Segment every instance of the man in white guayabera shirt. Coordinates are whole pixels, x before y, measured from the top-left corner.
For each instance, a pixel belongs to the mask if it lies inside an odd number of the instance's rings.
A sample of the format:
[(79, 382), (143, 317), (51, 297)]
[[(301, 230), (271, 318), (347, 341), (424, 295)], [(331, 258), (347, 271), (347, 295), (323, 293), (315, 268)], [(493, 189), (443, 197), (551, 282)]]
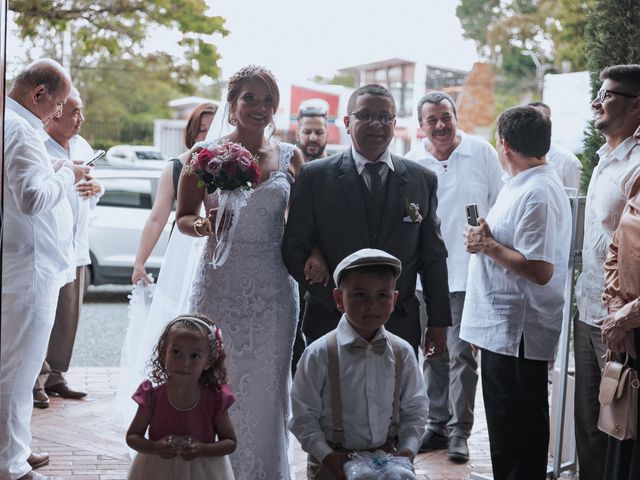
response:
[[(74, 265), (67, 283), (60, 289), (54, 325), (50, 337), (46, 360), (34, 389), (34, 407), (45, 408), (49, 406), (48, 393), (70, 399), (78, 399), (87, 396), (85, 392), (69, 385), (64, 376), (70, 364), (83, 298), (85, 274), (85, 267), (91, 263), (89, 249), (89, 225), (90, 213), (105, 190), (94, 178), (87, 178), (68, 190), (67, 196), (73, 215), (74, 225), (73, 229)], [(84, 121), (83, 104), (77, 89), (73, 88), (59, 118), (54, 118), (47, 122), (45, 128), (50, 137), (44, 144), (53, 163), (62, 160), (90, 160), (94, 154), (93, 149), (79, 133)]]
[(69, 78), (60, 65), (51, 60), (43, 59), (32, 63), (18, 75), (6, 99), (4, 169), (4, 235), (2, 249), (2, 308), (0, 345), (0, 479), (35, 478), (32, 469), (48, 464), (48, 455), (32, 453), (29, 444), (31, 440), (30, 423), (33, 406), (32, 388), (43, 362), (51, 329), (53, 325), (59, 289), (66, 280), (66, 274), (73, 261), (72, 237), (73, 225), (71, 209), (67, 199), (67, 190), (88, 172), (89, 168), (67, 161), (52, 165), (44, 145), (43, 122), (60, 113), (71, 89)]
[(426, 430), (421, 443), (420, 452), (448, 448), (448, 458), (459, 463), (469, 460), (467, 441), (473, 425), (475, 396), (478, 377), (476, 356), (469, 344), (459, 338), (460, 321), (464, 304), (469, 257), (460, 238), (466, 222), (465, 205), (476, 203), (481, 215), (486, 215), (492, 206), (503, 184), (501, 177), (505, 174), (500, 166), (495, 149), (486, 141), (466, 134), (457, 129), (455, 101), (445, 92), (434, 91), (424, 95), (417, 105), (420, 128), (427, 137), (416, 147), (404, 156), (415, 161), (436, 173), (438, 180), (438, 201), (437, 214), (441, 221), (441, 232), (448, 252), (447, 263), (452, 319), (452, 326), (447, 333), (447, 349), (441, 357), (426, 359), (424, 375), (429, 401), (429, 412)]
[(501, 164), (507, 174), (504, 185), (486, 219), (479, 218), (477, 227), (466, 226), (465, 245), (469, 253), (475, 253), (470, 260), (466, 297), (462, 317), (460, 337), (481, 349), (481, 380), (488, 429), (493, 474), (496, 479), (521, 480), (545, 479), (549, 437), (548, 387), (548, 362), (553, 360), (561, 329), (564, 300), (564, 284), (567, 272), (571, 234), (571, 215), (569, 201), (559, 178), (545, 158), (550, 145), (551, 121), (533, 107), (515, 107), (502, 112), (497, 122), (496, 146)]
[(574, 324), (575, 382), (575, 408), (576, 442), (581, 480), (599, 480), (603, 478), (608, 436), (597, 429), (599, 410), (598, 394), (605, 349), (602, 341), (600, 329), (593, 322), (608, 315), (601, 299), (604, 288), (604, 273), (603, 266), (611, 240), (627, 200), (628, 182), (640, 165), (640, 150), (632, 136), (640, 122), (640, 65), (618, 65), (605, 68), (601, 73), (602, 87), (591, 105), (594, 112), (594, 125), (605, 137), (607, 143), (598, 150), (599, 161), (593, 171), (587, 192), (584, 227), (584, 239), (582, 251), (582, 272), (576, 284), (576, 298), (579, 315)]

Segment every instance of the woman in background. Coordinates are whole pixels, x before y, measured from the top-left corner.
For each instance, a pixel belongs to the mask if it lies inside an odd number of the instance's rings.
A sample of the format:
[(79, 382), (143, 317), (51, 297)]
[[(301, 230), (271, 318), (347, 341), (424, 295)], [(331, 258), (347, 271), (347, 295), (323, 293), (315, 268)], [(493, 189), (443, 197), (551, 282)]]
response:
[[(141, 279), (144, 284), (153, 283), (146, 271), (145, 264), (157, 243), (166, 224), (174, 203), (177, 198), (177, 187), (183, 164), (184, 153), (180, 158), (171, 158), (163, 170), (159, 180), (158, 188), (153, 206), (142, 232), (131, 279), (134, 285)], [(184, 134), (185, 145), (189, 151), (194, 144), (205, 139), (217, 110), (217, 106), (211, 103), (203, 103), (194, 109), (187, 123)]]

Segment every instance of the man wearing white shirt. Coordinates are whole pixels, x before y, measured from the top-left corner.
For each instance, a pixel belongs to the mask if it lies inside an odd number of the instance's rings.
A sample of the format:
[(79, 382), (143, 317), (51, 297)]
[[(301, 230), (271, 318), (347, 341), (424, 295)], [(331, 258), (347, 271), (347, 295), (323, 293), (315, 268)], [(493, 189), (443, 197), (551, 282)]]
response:
[(448, 253), (447, 264), (452, 315), (452, 326), (447, 333), (447, 347), (443, 356), (426, 360), (424, 373), (429, 401), (429, 416), (420, 451), (424, 452), (448, 447), (448, 457), (454, 461), (465, 462), (469, 457), (467, 440), (470, 435), (474, 418), (473, 413), (478, 375), (476, 357), (470, 345), (459, 337), (460, 321), (464, 304), (469, 256), (460, 240), (466, 222), (465, 205), (476, 203), (483, 216), (492, 207), (503, 184), (501, 178), (504, 173), (500, 166), (495, 149), (487, 142), (458, 130), (454, 99), (444, 92), (434, 91), (426, 94), (418, 103), (418, 115), (420, 126), (426, 137), (416, 148), (408, 152), (404, 157), (415, 160), (438, 175), (438, 203), (437, 214), (441, 221), (441, 231)]
[(601, 73), (602, 87), (591, 105), (594, 112), (594, 126), (606, 137), (606, 143), (598, 151), (599, 161), (592, 173), (586, 197), (582, 259), (582, 272), (576, 283), (576, 301), (579, 314), (574, 324), (575, 382), (575, 406), (576, 443), (581, 480), (601, 480), (604, 476), (604, 468), (608, 436), (597, 428), (600, 403), (598, 399), (601, 372), (604, 362), (602, 356), (606, 350), (602, 341), (600, 328), (593, 323), (608, 313), (601, 300), (605, 284), (603, 266), (612, 237), (628, 199), (626, 192), (630, 192), (630, 181), (640, 164), (640, 150), (632, 135), (640, 123), (640, 65), (618, 65), (605, 68)]
[(561, 329), (571, 229), (571, 216), (569, 202), (559, 178), (544, 158), (550, 146), (551, 126), (550, 120), (532, 107), (515, 107), (502, 112), (497, 123), (497, 150), (502, 167), (506, 172), (505, 183), (486, 219), (479, 218), (477, 227), (466, 226), (465, 247), (472, 253), (460, 337), (481, 349), (481, 375), (494, 479), (539, 480), (546, 477), (547, 455), (549, 438), (548, 387), (548, 362), (553, 359)]
[[(95, 179), (89, 179), (71, 187), (67, 193), (73, 216), (74, 277), (60, 289), (54, 325), (51, 333), (47, 356), (34, 390), (34, 406), (45, 409), (49, 404), (48, 394), (58, 395), (64, 398), (78, 399), (86, 396), (86, 392), (70, 387), (62, 374), (68, 370), (73, 349), (83, 296), (86, 265), (90, 264), (88, 233), (90, 210), (94, 208), (103, 192), (101, 185)], [(84, 121), (83, 104), (77, 89), (72, 88), (71, 93), (63, 108), (61, 116), (50, 120), (44, 127), (51, 138), (46, 140), (45, 146), (53, 163), (62, 160), (78, 160), (87, 161), (93, 157), (93, 148), (78, 134)]]
[[(559, 176), (564, 186), (575, 189), (579, 189), (580, 185), (581, 171), (582, 166), (579, 159), (569, 150), (552, 143), (546, 157), (547, 161), (555, 170)], [(534, 107), (550, 119), (551, 119), (551, 110), (549, 106), (542, 102), (532, 102), (527, 105)]]
[(32, 453), (29, 446), (31, 440), (30, 421), (33, 405), (32, 388), (45, 356), (50, 332), (53, 324), (59, 288), (65, 283), (72, 260), (72, 214), (66, 195), (68, 189), (88, 172), (88, 168), (66, 161), (52, 166), (44, 146), (43, 122), (60, 113), (70, 91), (70, 80), (60, 65), (50, 59), (35, 61), (18, 75), (6, 100), (4, 170), (4, 194), (2, 285), (2, 309), (0, 350), (0, 479), (33, 479), (38, 475), (31, 469), (48, 464), (48, 455)]

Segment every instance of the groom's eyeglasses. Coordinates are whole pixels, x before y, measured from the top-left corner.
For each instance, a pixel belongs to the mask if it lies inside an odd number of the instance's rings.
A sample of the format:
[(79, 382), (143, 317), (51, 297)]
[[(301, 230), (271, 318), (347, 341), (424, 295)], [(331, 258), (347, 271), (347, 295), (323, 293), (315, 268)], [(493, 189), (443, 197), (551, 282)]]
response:
[(356, 119), (365, 123), (371, 123), (376, 120), (385, 125), (392, 123), (395, 118), (395, 115), (393, 115), (388, 112), (380, 112), (374, 113), (367, 110), (361, 110), (357, 111), (353, 111), (348, 113), (349, 116), (354, 115)]

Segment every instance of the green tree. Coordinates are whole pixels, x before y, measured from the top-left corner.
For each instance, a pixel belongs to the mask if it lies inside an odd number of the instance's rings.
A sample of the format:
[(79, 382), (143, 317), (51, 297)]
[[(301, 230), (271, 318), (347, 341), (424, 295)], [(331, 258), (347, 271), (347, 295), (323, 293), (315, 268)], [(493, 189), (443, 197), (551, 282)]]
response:
[[(593, 7), (590, 11), (586, 28), (586, 42), (587, 62), (591, 77), (592, 98), (595, 96), (601, 85), (599, 74), (603, 68), (610, 65), (640, 63), (640, 7), (637, 0), (595, 0)], [(591, 124), (586, 133), (582, 158), (583, 164), (583, 172), (582, 183), (585, 190), (591, 176), (592, 171), (598, 159), (596, 152), (599, 147), (604, 144), (604, 139)]]
[(138, 53), (150, 28), (161, 27), (179, 30), (182, 35), (179, 45), (184, 48), (185, 65), (193, 72), (215, 78), (219, 76), (218, 61), (220, 57), (216, 48), (207, 38), (214, 34), (226, 35), (228, 31), (224, 27), (225, 18), (208, 14), (205, 0), (12, 0), (8, 6), (16, 15), (15, 20), (21, 37), (55, 52), (55, 58), (62, 59), (61, 36), (66, 29), (70, 28), (76, 66), (94, 63), (97, 58), (112, 56), (117, 58)]
[(585, 67), (584, 29), (588, 12), (595, 0), (462, 0), (455, 12), (461, 22), (465, 37), (475, 41), (478, 53), (487, 60), (501, 67), (506, 75), (512, 74), (517, 76), (522, 74), (522, 63), (514, 57), (519, 56), (522, 49), (534, 51), (540, 59), (559, 68), (564, 60), (570, 60), (575, 71)]
[(137, 143), (148, 144), (153, 141), (153, 120), (157, 118), (170, 118), (172, 114), (167, 102), (190, 91), (184, 92), (174, 78), (174, 70), (169, 54), (157, 53), (146, 56), (136, 56), (130, 59), (116, 58), (103, 58), (94, 67), (78, 69), (75, 83), (84, 101), (86, 122), (83, 128), (83, 134), (95, 148), (107, 148), (118, 143)]
[(594, 8), (594, 0), (556, 0), (551, 3), (553, 10), (552, 21), (549, 22), (549, 27), (554, 44), (556, 65), (561, 66), (562, 61), (569, 60), (574, 71), (584, 71), (587, 67), (587, 56), (585, 30), (589, 11)]

